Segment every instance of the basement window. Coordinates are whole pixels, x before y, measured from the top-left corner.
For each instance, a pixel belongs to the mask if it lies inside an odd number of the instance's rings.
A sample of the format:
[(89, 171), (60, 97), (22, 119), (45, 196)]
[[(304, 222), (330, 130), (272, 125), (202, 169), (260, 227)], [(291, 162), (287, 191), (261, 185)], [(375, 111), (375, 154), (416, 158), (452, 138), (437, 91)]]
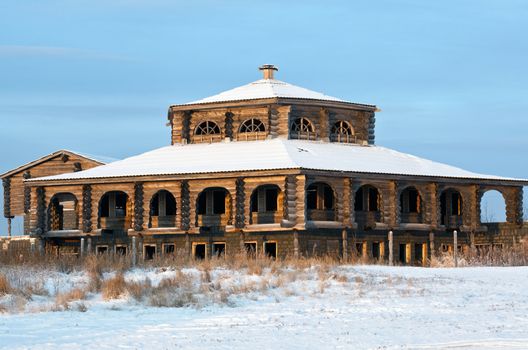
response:
[(264, 252), (267, 257), (274, 259), (277, 257), (277, 243), (275, 242), (264, 242)]
[(218, 257), (216, 258), (221, 258), (225, 256), (226, 244), (224, 243), (216, 242), (214, 243), (213, 244), (213, 256)]
[(106, 253), (108, 252), (108, 246), (104, 245), (106, 246), (98, 246), (96, 247), (96, 251), (97, 255), (107, 254)]
[(245, 242), (244, 245), (248, 256), (255, 258), (257, 253), (257, 243), (255, 242)]
[(147, 260), (153, 260), (156, 254), (156, 246), (154, 245), (145, 245), (144, 248), (144, 259)]
[(163, 247), (163, 251), (165, 255), (170, 255), (175, 253), (175, 244), (164, 244)]
[(193, 255), (196, 260), (204, 260), (206, 257), (206, 244), (204, 243), (193, 244)]
[(127, 247), (122, 245), (118, 246), (117, 245), (115, 249), (116, 255), (125, 256), (126, 256), (127, 252)]

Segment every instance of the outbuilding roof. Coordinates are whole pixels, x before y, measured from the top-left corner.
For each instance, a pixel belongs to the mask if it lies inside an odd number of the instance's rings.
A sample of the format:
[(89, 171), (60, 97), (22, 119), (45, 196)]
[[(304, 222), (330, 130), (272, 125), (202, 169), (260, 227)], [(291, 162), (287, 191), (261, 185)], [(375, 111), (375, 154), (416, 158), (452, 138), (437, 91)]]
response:
[(349, 144), (294, 140), (277, 138), (261, 141), (236, 141), (207, 144), (174, 145), (160, 148), (135, 156), (87, 170), (74, 173), (32, 179), (28, 181), (92, 179), (160, 175), (173, 175), (252, 171), (288, 169), (301, 169), (361, 173), (401, 175), (469, 179), (518, 181), (524, 180), (475, 173), (458, 168), (378, 146), (364, 146)]

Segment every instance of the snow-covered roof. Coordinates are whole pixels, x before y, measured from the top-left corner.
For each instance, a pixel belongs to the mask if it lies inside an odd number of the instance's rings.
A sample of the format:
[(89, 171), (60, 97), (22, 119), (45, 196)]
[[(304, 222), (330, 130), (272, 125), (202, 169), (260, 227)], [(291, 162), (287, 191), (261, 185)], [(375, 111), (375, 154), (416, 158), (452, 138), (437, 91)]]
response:
[(479, 174), (444, 164), (435, 162), (379, 146), (363, 146), (352, 144), (347, 144), (281, 139), (280, 138), (261, 141), (238, 141), (203, 144), (177, 145), (164, 147), (105, 165), (79, 172), (33, 179), (28, 181), (108, 178), (159, 175), (174, 175), (287, 169), (306, 169), (365, 173), (473, 179), (524, 181), (524, 180)]

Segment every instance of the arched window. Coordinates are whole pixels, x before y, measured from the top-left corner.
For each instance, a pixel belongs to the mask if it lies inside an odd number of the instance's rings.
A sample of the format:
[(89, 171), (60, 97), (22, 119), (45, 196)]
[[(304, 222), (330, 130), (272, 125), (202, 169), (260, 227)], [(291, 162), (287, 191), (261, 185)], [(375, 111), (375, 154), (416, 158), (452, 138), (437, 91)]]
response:
[(219, 126), (214, 122), (210, 121), (204, 121), (197, 126), (195, 130), (195, 135), (216, 135), (221, 133), (220, 130)]
[(449, 228), (456, 228), (462, 225), (463, 208), (462, 197), (460, 193), (456, 190), (452, 189), (447, 189), (442, 192), (440, 198), (440, 202), (441, 216), (440, 221), (441, 225), (445, 225)]
[(342, 142), (347, 143), (355, 141), (353, 127), (346, 121), (340, 120), (335, 123), (332, 127), (331, 132), (331, 141), (336, 142)]
[(400, 199), (400, 218), (402, 223), (422, 223), (422, 200), (419, 191), (414, 187), (407, 187), (401, 192)]
[(244, 133), (265, 132), (265, 127), (264, 123), (260, 120), (255, 118), (252, 118), (245, 121), (241, 124), (239, 132)]
[(301, 139), (315, 139), (315, 132), (313, 124), (306, 118), (298, 118), (293, 121), (291, 125), (290, 132), (292, 138)]
[(52, 231), (63, 230), (74, 230), (78, 229), (77, 197), (70, 193), (58, 193), (53, 196), (48, 207), (48, 229)]
[(161, 190), (152, 197), (150, 204), (150, 216), (149, 227), (173, 227), (177, 224), (175, 222), (176, 208), (176, 201), (173, 195), (169, 192), (165, 190)]
[(334, 221), (336, 213), (335, 208), (335, 197), (333, 189), (328, 184), (320, 182), (309, 185), (306, 191), (306, 206), (308, 213), (308, 220), (319, 221)]

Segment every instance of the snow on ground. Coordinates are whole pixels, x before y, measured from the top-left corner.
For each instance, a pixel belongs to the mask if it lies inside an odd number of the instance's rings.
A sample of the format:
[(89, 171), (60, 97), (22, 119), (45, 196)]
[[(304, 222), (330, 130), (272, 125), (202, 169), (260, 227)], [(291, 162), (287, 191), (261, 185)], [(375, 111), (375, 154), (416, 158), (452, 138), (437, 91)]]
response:
[[(0, 349), (77, 349), (81, 348), (112, 349), (341, 349), (528, 349), (528, 267), (442, 269), (376, 266), (343, 266), (332, 268), (324, 278), (314, 269), (302, 277), (279, 284), (270, 283), (270, 289), (230, 295), (228, 303), (209, 303), (202, 307), (166, 308), (150, 307), (126, 297), (118, 300), (105, 301), (94, 295), (86, 301), (87, 311), (29, 312), (14, 314), (0, 314)], [(251, 280), (260, 283), (264, 277), (226, 270), (217, 269), (212, 272), (212, 281), (221, 280), (225, 288)], [(66, 274), (51, 275), (49, 289), (62, 290), (82, 280), (82, 273)], [(148, 276), (154, 285), (173, 272), (157, 270), (135, 270), (126, 274), (126, 280), (141, 280)], [(30, 303), (40, 303), (38, 298)]]

